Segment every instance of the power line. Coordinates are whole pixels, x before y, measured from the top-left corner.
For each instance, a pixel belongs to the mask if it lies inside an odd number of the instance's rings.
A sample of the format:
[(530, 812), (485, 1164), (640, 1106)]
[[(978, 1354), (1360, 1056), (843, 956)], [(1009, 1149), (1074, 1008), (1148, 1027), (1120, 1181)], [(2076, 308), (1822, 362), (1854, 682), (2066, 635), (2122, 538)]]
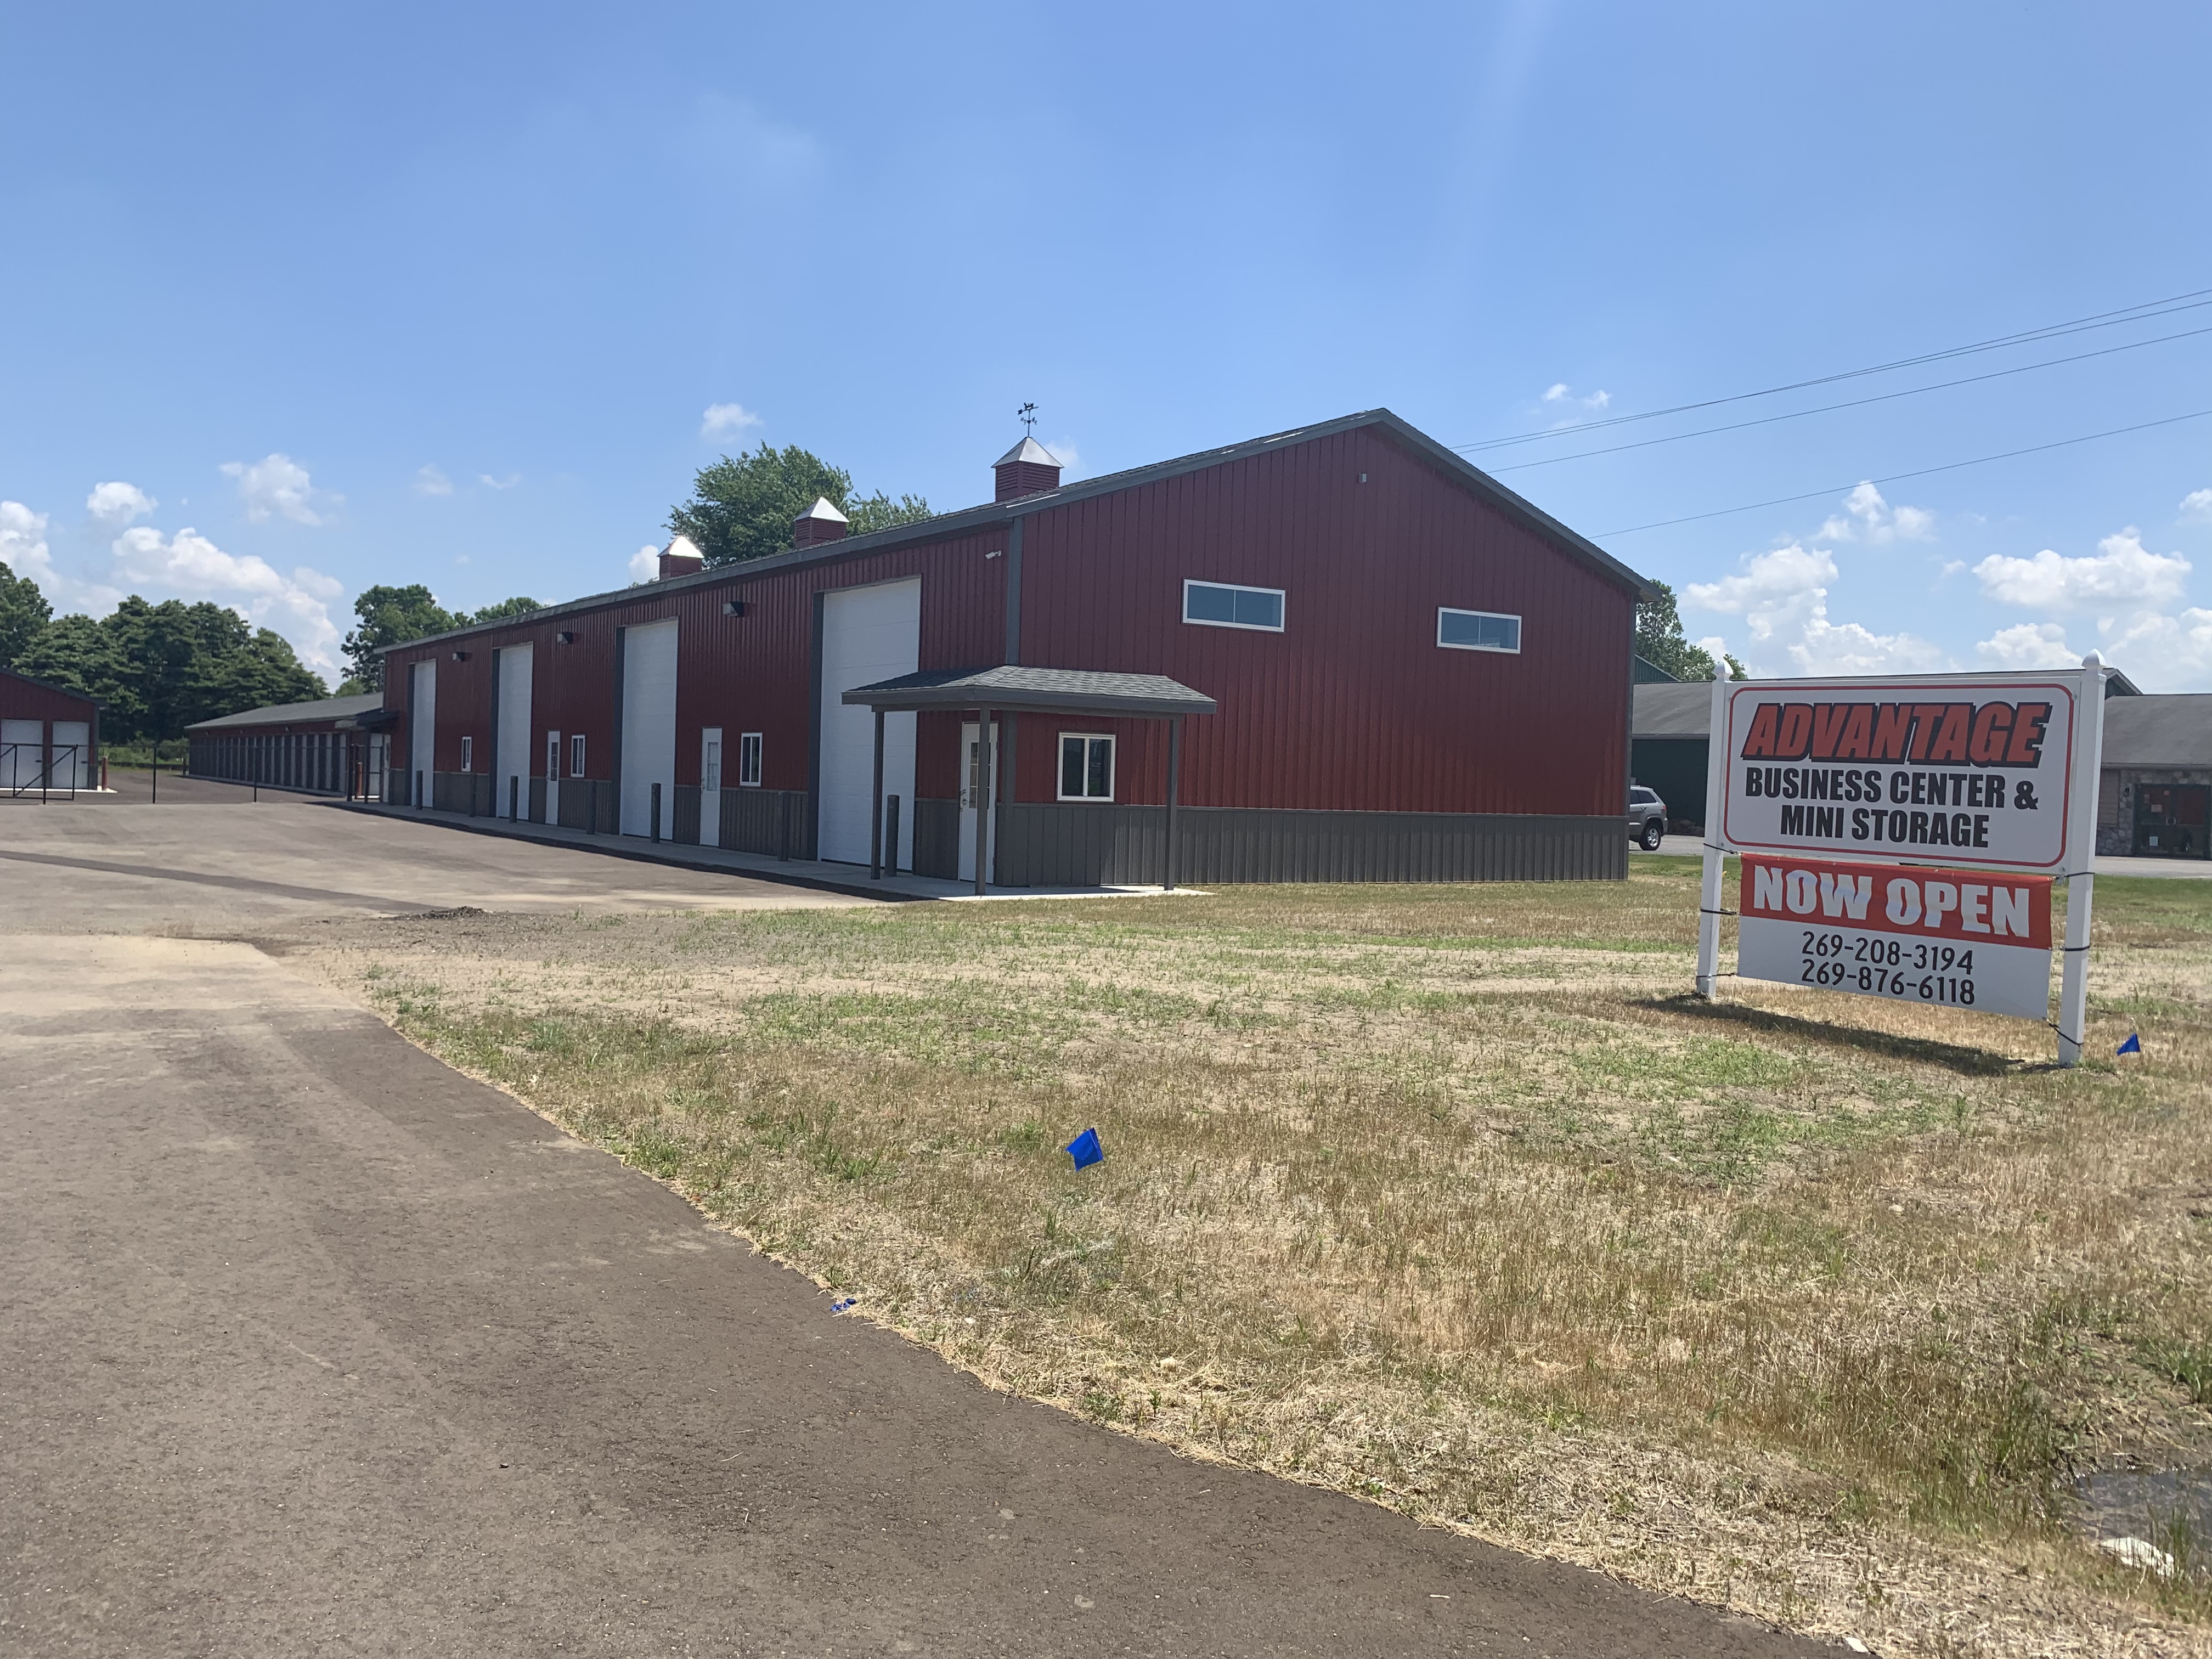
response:
[(1544, 467), (1578, 459), (1670, 443), (1699, 436), (1730, 432), (1960, 386), (2128, 351), (2154, 344), (2212, 333), (2212, 325), (2150, 339), (1934, 384), (1795, 411), (1529, 462), (1489, 469), (1496, 474)]
[(1715, 518), (1760, 508), (1838, 495), (1854, 489), (1861, 483), (1886, 484), (1990, 463), (2210, 416), (2210, 409), (1958, 462), (1874, 478), (1854, 480), (1844, 484), (1735, 507), (1601, 532), (1599, 537), (1605, 538)]
[(1459, 453), (1470, 453), (1579, 434), (1859, 378), (1966, 356), (2139, 321), (2212, 305), (2212, 289), (2205, 289), (1968, 344), (1738, 394), (1451, 447)]

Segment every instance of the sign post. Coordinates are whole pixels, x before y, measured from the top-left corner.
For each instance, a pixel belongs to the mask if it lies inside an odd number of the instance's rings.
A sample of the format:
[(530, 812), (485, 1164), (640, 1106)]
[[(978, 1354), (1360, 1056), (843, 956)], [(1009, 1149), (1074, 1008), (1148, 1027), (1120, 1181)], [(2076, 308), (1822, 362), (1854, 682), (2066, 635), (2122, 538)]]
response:
[(1697, 982), (1700, 996), (1717, 994), (1723, 860), (1731, 851), (1743, 858), (1737, 975), (2049, 1020), (2051, 884), (2063, 875), (2069, 893), (2058, 1026), (2061, 1064), (2078, 1063), (2084, 1024), (2106, 670), (2094, 653), (2077, 673), (1714, 683)]

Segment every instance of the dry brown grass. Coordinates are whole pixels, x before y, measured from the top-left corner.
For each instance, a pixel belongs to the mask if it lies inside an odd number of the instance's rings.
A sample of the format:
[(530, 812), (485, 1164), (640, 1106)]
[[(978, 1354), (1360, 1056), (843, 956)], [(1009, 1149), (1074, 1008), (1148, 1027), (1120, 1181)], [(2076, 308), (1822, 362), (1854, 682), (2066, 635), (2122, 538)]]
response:
[[(2112, 996), (2144, 1021), (2148, 1059), (2057, 1073), (2038, 1027), (1745, 983), (1717, 1008), (1686, 999), (1695, 867), (1644, 862), (1626, 886), (1245, 889), (1164, 901), (913, 907), (846, 913), (347, 924), (314, 953), (415, 1037), (680, 1188), (769, 1251), (860, 1297), (863, 1310), (1003, 1385), (1186, 1449), (1358, 1492), (1433, 1521), (1887, 1650), (1996, 1654), (2207, 1651), (2204, 1587), (2130, 1576), (2083, 1547), (2069, 1523), (2072, 1476), (2099, 1462), (2212, 1462), (2211, 1372), (2212, 883), (2101, 883), (2093, 1054), (2106, 1057), (2127, 1026)], [(1057, 1146), (1095, 1124), (1109, 1158), (1078, 1175)]]

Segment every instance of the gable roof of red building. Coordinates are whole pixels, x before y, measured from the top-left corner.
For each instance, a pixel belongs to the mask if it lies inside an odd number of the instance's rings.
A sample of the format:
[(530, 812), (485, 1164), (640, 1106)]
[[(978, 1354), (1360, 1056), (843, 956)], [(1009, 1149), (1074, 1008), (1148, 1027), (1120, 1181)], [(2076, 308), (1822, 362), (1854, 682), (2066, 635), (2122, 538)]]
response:
[[(1086, 480), (1007, 501), (985, 504), (876, 532), (748, 561), (711, 567), (703, 572), (651, 583), (654, 595), (860, 556), (965, 533), (1066, 505), (1361, 428), (1376, 428), (1504, 515), (1642, 600), (1656, 593), (1650, 582), (1590, 540), (1546, 514), (1455, 453), (1387, 410), (1380, 408)], [(641, 597), (635, 586), (579, 599), (531, 613), (532, 623), (636, 600)], [(382, 651), (399, 651), (514, 625), (514, 618), (385, 647)]]

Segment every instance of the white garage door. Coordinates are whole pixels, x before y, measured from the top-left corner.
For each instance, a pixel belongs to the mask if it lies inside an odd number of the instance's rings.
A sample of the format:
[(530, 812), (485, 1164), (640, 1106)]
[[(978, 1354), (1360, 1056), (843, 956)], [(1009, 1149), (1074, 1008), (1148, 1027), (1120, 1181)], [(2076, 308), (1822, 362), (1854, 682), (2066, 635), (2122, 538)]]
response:
[[(870, 859), (873, 751), (873, 711), (842, 704), (842, 694), (855, 687), (917, 672), (921, 582), (915, 579), (843, 590), (824, 596), (821, 686), (820, 855), (823, 860), (864, 864)], [(886, 717), (884, 793), (902, 798), (897, 867), (911, 870), (916, 717), (910, 712)]]
[(46, 765), (44, 723), (39, 720), (0, 720), (0, 787), (12, 791), (37, 787)]
[(526, 644), (505, 647), (499, 654), (498, 726), (496, 735), (495, 813), (498, 816), (529, 817), (531, 806), (530, 773), (532, 726), (532, 647)]
[(428, 805), (434, 799), (436, 664), (434, 659), (420, 661), (413, 665), (410, 694), (410, 730), (408, 763), (410, 775), (409, 802), (418, 806)]
[(623, 647), (620, 830), (623, 835), (650, 835), (652, 786), (658, 782), (661, 793), (660, 834), (665, 840), (673, 834), (678, 623), (673, 619), (625, 629)]

